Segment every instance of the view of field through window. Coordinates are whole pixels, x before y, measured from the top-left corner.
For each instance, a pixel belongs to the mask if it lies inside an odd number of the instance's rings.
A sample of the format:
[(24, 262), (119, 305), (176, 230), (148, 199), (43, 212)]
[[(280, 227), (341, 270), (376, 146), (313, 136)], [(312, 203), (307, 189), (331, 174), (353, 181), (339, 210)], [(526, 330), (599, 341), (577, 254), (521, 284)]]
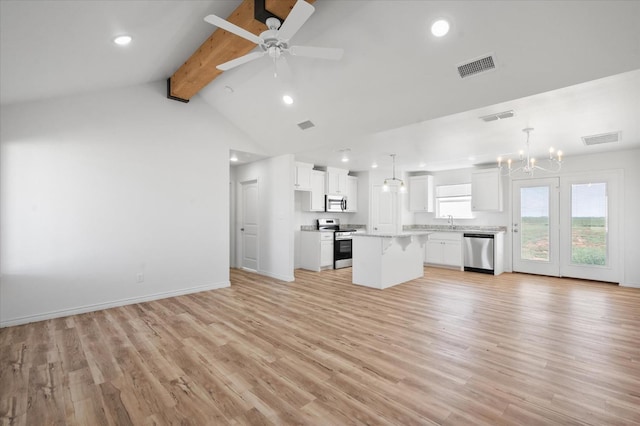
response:
[(525, 260), (549, 261), (549, 189), (546, 185), (540, 187), (531, 187), (521, 188), (521, 258)]
[[(606, 183), (591, 183), (587, 184), (573, 184), (571, 188), (571, 263), (582, 265), (595, 265), (602, 266), (607, 265), (607, 194)], [(521, 188), (521, 258), (528, 260), (549, 261), (549, 188), (545, 186)]]
[(573, 184), (571, 192), (572, 198), (571, 202), (572, 210), (571, 235), (572, 239), (571, 260), (573, 264), (594, 265), (607, 265), (607, 196), (606, 183), (590, 183), (588, 184)]

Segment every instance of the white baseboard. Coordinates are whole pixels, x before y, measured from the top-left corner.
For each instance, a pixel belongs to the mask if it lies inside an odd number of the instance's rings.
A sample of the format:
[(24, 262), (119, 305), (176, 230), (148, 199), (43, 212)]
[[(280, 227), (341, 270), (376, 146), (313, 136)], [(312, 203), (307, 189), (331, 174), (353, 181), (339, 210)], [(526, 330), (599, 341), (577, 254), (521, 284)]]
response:
[(51, 319), (63, 317), (107, 309), (111, 308), (161, 299), (205, 291), (223, 288), (230, 287), (230, 281), (204, 285), (166, 292), (124, 299), (60, 310), (39, 314), (26, 316), (10, 319), (0, 321), (0, 328), (13, 326)]
[(619, 286), (623, 287), (634, 288), (640, 288), (640, 284), (626, 283), (619, 283)]
[(267, 271), (259, 270), (258, 269), (257, 273), (263, 275), (283, 281), (287, 282), (291, 282), (295, 281), (294, 275), (286, 276), (275, 274)]

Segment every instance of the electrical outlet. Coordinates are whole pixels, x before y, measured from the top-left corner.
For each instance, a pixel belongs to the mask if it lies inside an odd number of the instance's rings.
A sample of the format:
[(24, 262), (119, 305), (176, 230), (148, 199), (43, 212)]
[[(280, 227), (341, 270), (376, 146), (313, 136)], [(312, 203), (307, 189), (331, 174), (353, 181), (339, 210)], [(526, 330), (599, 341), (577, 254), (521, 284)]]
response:
[(137, 283), (141, 283), (144, 282), (144, 273), (141, 272), (137, 274)]

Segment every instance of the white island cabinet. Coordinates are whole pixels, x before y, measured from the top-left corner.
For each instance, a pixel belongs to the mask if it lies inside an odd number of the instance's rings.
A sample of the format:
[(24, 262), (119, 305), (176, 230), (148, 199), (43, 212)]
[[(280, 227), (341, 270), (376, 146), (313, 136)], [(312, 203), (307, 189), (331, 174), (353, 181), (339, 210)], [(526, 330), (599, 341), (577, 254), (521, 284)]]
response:
[(357, 233), (353, 235), (353, 254), (352, 283), (373, 288), (383, 289), (415, 279), (423, 277), (424, 273), (423, 265), (425, 244), (429, 233), (377, 234)]

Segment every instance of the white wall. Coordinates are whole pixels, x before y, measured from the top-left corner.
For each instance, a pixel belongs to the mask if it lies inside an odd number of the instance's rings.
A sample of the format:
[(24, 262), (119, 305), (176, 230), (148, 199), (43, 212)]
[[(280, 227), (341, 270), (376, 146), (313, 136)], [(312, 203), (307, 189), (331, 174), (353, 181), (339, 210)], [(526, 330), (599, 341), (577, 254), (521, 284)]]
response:
[[(258, 260), (258, 273), (286, 281), (294, 281), (294, 233), (292, 227), (294, 220), (294, 178), (293, 174), (294, 160), (293, 155), (284, 155), (236, 167), (233, 174), (236, 188), (243, 182), (257, 180), (258, 184), (260, 212), (258, 218), (259, 235)], [(235, 194), (240, 194), (237, 188)], [(241, 258), (238, 253), (236, 259)]]
[[(0, 118), (1, 167), (0, 306), (0, 325), (5, 326), (167, 296), (229, 285), (228, 264), (228, 239), (228, 148), (259, 151), (242, 133), (196, 96), (188, 105), (165, 98), (165, 82), (152, 84), (85, 95), (2, 107)], [(139, 274), (145, 281), (137, 283)]]

